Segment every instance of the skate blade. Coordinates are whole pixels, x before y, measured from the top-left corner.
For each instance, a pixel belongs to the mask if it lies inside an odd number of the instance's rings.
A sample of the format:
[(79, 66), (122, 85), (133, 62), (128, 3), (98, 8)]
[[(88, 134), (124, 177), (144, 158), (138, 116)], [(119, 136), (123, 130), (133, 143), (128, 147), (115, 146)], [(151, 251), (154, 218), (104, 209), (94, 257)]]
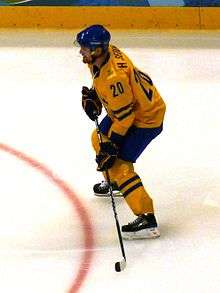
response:
[[(123, 197), (122, 193), (119, 191), (113, 191), (113, 196), (116, 197)], [(110, 193), (104, 194), (94, 193), (95, 196), (100, 197), (110, 197)]]
[(148, 228), (150, 229), (145, 229), (135, 232), (122, 232), (122, 235), (123, 239), (127, 240), (142, 239), (152, 239), (160, 237), (160, 233), (158, 229), (159, 228)]

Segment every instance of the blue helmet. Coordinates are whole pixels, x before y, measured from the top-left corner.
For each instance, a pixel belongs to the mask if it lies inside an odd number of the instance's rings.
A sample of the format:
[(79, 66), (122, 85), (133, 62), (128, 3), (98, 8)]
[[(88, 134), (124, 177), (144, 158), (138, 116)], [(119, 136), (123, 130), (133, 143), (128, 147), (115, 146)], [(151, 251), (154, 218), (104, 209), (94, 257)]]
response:
[(76, 39), (77, 43), (81, 46), (83, 46), (91, 49), (92, 51), (99, 47), (103, 48), (105, 50), (108, 48), (111, 37), (110, 33), (101, 25), (93, 25), (91, 26), (90, 26), (85, 29), (77, 34)]

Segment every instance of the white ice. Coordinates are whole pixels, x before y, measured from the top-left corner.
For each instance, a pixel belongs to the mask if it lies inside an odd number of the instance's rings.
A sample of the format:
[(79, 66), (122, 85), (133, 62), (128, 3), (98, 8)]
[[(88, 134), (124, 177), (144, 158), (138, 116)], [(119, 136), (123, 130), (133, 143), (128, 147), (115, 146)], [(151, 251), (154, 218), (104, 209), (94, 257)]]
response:
[[(160, 225), (161, 237), (155, 240), (130, 241), (124, 243), (128, 262), (125, 270), (119, 274), (114, 271), (114, 263), (121, 260), (120, 252), (110, 200), (93, 197), (92, 185), (103, 178), (97, 173), (90, 141), (90, 135), (94, 125), (87, 118), (81, 108), (81, 86), (91, 86), (91, 80), (88, 70), (79, 57), (78, 49), (71, 46), (75, 31), (12, 31), (0, 30), (0, 142), (21, 151), (45, 165), (68, 184), (76, 193), (82, 202), (91, 218), (94, 229), (95, 245), (93, 250), (94, 254), (90, 270), (79, 291), (83, 293), (119, 292), (132, 293), (136, 292), (171, 293), (220, 293), (220, 131), (220, 32), (187, 32), (112, 32), (113, 43), (125, 50), (137, 66), (149, 74), (167, 103), (167, 111), (163, 133), (151, 143), (137, 163), (136, 168), (147, 189), (154, 199), (157, 217)], [(79, 217), (69, 200), (51, 181), (39, 172), (13, 156), (0, 149), (0, 292), (45, 293), (61, 293), (68, 292), (78, 268), (83, 248), (83, 232)], [(123, 199), (116, 199), (120, 224), (135, 219)]]

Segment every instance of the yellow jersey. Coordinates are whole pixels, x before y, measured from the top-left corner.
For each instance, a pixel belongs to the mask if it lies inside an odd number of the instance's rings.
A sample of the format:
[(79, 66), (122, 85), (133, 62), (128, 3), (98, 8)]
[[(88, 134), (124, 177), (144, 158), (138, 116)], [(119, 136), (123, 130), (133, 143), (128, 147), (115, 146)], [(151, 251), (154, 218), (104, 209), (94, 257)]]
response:
[(166, 107), (164, 102), (149, 76), (135, 67), (130, 59), (119, 49), (115, 45), (110, 45), (108, 58), (98, 71), (94, 66), (89, 66), (93, 77), (93, 86), (96, 91), (99, 98), (107, 113), (113, 122), (108, 134), (109, 139), (113, 132), (119, 135), (124, 136), (129, 128), (133, 125), (142, 128), (153, 128), (158, 127), (162, 124)]

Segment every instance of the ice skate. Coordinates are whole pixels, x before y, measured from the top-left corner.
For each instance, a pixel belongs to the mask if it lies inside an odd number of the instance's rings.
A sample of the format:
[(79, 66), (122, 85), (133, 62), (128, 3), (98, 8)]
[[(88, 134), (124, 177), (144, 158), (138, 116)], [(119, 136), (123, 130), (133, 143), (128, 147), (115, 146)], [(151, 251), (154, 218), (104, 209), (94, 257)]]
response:
[[(110, 195), (109, 189), (109, 185), (107, 181), (103, 181), (100, 183), (98, 183), (94, 185), (93, 190), (94, 191), (94, 195), (100, 197), (109, 197)], [(123, 196), (121, 192), (120, 192), (116, 183), (111, 183), (112, 188), (113, 192), (113, 196), (116, 197), (121, 197)]]
[(147, 239), (156, 238), (160, 236), (160, 234), (155, 216), (152, 214), (144, 214), (139, 216), (132, 222), (126, 225), (122, 226), (122, 236), (123, 238), (128, 240), (137, 239)]

